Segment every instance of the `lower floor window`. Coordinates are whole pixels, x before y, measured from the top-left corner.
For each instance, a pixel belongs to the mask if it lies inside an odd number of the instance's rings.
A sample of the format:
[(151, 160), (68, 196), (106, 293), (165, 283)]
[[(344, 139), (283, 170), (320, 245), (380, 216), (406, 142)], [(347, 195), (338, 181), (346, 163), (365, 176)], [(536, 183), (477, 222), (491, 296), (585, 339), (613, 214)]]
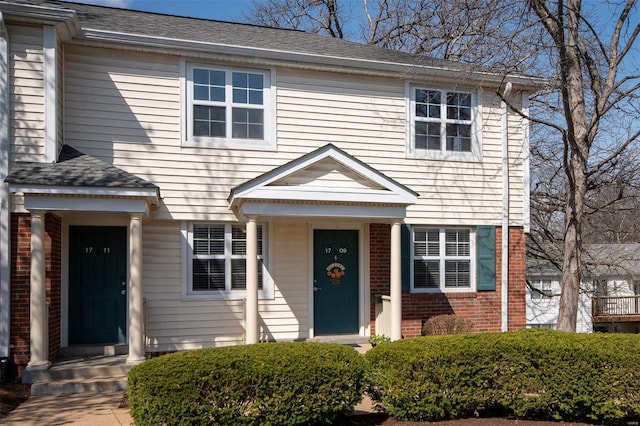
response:
[[(194, 224), (190, 236), (191, 276), (191, 291), (195, 293), (213, 291), (225, 292), (239, 290), (245, 290), (247, 277), (246, 266), (247, 253), (246, 228), (240, 224)], [(263, 289), (263, 227), (258, 225), (258, 288)]]
[(470, 229), (413, 227), (412, 237), (413, 290), (422, 290), (472, 289), (472, 239), (473, 235)]

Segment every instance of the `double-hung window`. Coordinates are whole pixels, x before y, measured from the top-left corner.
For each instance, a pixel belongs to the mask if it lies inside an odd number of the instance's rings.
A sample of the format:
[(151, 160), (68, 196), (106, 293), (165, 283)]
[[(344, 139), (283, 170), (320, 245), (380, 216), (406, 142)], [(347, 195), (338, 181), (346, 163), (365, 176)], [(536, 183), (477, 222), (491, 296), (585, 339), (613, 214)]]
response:
[(272, 140), (270, 110), (270, 71), (234, 69), (191, 64), (187, 65), (187, 110), (186, 143), (203, 146), (222, 146), (243, 148), (248, 147), (269, 147)]
[(413, 290), (418, 292), (441, 291), (474, 290), (474, 264), (472, 260), (474, 253), (474, 234), (470, 229), (450, 228), (413, 227), (412, 250)]
[[(190, 285), (187, 293), (191, 295), (221, 295), (232, 296), (236, 293), (245, 291), (247, 275), (246, 267), (247, 251), (246, 231), (243, 225), (237, 224), (193, 224), (189, 234)], [(263, 250), (263, 225), (258, 225), (258, 286), (261, 291), (264, 287), (263, 270), (264, 257)]]
[(410, 153), (415, 156), (423, 156), (433, 158), (443, 158), (467, 160), (478, 159), (480, 152), (478, 136), (475, 128), (477, 119), (476, 95), (471, 92), (412, 87), (410, 105), (411, 136)]
[(536, 280), (532, 283), (531, 296), (531, 300), (540, 300), (546, 297), (550, 297), (552, 294), (552, 283), (550, 279), (540, 279)]

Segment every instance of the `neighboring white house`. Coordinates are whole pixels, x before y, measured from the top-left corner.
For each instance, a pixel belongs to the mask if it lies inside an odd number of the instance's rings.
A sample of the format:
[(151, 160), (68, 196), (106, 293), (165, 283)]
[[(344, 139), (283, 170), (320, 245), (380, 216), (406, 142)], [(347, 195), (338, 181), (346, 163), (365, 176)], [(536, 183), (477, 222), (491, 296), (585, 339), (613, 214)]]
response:
[[(599, 331), (604, 332), (621, 332), (636, 333), (640, 332), (640, 244), (590, 244), (585, 246), (585, 269), (580, 292), (578, 314), (576, 331), (581, 332)], [(526, 312), (527, 328), (556, 328), (557, 322), (561, 290), (560, 282), (561, 276), (559, 269), (547, 262), (529, 260), (527, 270)]]
[(0, 0), (0, 179), (2, 186), (0, 225), (0, 358), (8, 358), (20, 368), (45, 369), (66, 347), (123, 344), (131, 364), (141, 362), (147, 353), (274, 340), (302, 340), (339, 334), (364, 338), (382, 329), (394, 339), (419, 335), (423, 322), (436, 314), (455, 314), (473, 320), (475, 332), (525, 328), (525, 237), (529, 229), (528, 121), (509, 109), (496, 93), (506, 93), (510, 104), (528, 112), (528, 98), (544, 81), (523, 75), (498, 75), (473, 66), (407, 54), (308, 33), (65, 2), (38, 0)]

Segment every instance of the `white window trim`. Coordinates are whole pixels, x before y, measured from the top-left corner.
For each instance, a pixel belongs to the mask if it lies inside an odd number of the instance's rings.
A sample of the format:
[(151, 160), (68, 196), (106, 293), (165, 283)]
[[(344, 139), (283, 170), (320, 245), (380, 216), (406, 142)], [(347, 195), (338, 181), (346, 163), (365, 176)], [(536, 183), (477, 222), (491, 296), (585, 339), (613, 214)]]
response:
[(531, 293), (531, 299), (535, 301), (547, 300), (550, 299), (553, 293), (553, 280), (549, 278), (536, 278), (531, 282), (531, 286), (535, 289), (528, 289)]
[[(476, 232), (475, 228), (448, 226), (439, 226), (417, 225), (411, 227), (410, 256), (410, 282), (411, 286), (410, 291), (413, 293), (468, 293), (477, 291), (476, 264)], [(439, 245), (440, 243), (440, 266), (441, 270), (440, 277), (440, 288), (416, 288), (414, 284), (414, 233), (416, 229), (438, 229), (440, 234)], [(470, 286), (462, 288), (458, 287), (444, 287), (445, 277), (443, 265), (445, 257), (445, 250), (444, 231), (449, 229), (462, 230), (468, 230), (470, 242)]]
[[(192, 288), (192, 268), (193, 224), (218, 225), (223, 225), (227, 226), (238, 225), (240, 223), (211, 222), (183, 222), (181, 227), (182, 243), (182, 296), (184, 300), (242, 300), (246, 298), (246, 290), (204, 290), (194, 291)], [(270, 244), (269, 240), (270, 228), (267, 223), (259, 223), (258, 225), (262, 226), (262, 259), (263, 276), (262, 288), (258, 292), (259, 299), (274, 299), (274, 283), (272, 277), (268, 272), (269, 268), (269, 252)]]
[[(441, 160), (464, 161), (478, 162), (482, 160), (482, 130), (483, 126), (482, 121), (482, 93), (480, 89), (472, 90), (462, 88), (442, 87), (419, 84), (408, 82), (405, 85), (405, 92), (407, 104), (407, 157), (412, 158)], [(415, 109), (416, 104), (415, 99), (415, 89), (434, 90), (444, 92), (455, 92), (471, 94), (471, 108), (472, 112), (471, 129), (471, 152), (456, 152), (446, 151), (446, 143), (441, 141), (441, 151), (421, 149), (415, 150)]]
[[(259, 69), (223, 66), (213, 64), (190, 62), (181, 60), (181, 118), (182, 122), (181, 131), (182, 146), (191, 147), (260, 150), (276, 150), (275, 123), (275, 69)], [(245, 139), (193, 136), (193, 68), (199, 68), (229, 72), (243, 72), (263, 75), (264, 79), (263, 95), (264, 125), (264, 139), (260, 140), (252, 139)], [(227, 101), (227, 106), (233, 105)]]

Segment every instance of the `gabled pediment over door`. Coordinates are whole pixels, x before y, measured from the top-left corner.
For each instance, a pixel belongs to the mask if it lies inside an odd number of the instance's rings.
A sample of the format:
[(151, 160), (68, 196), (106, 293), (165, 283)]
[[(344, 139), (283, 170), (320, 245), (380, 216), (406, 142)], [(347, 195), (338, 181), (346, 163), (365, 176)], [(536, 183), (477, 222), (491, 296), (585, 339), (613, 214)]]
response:
[(406, 206), (416, 203), (418, 194), (363, 162), (330, 144), (244, 183), (232, 190), (228, 200), (231, 208), (241, 215), (280, 216), (305, 216), (381, 218), (396, 218), (405, 216)]

